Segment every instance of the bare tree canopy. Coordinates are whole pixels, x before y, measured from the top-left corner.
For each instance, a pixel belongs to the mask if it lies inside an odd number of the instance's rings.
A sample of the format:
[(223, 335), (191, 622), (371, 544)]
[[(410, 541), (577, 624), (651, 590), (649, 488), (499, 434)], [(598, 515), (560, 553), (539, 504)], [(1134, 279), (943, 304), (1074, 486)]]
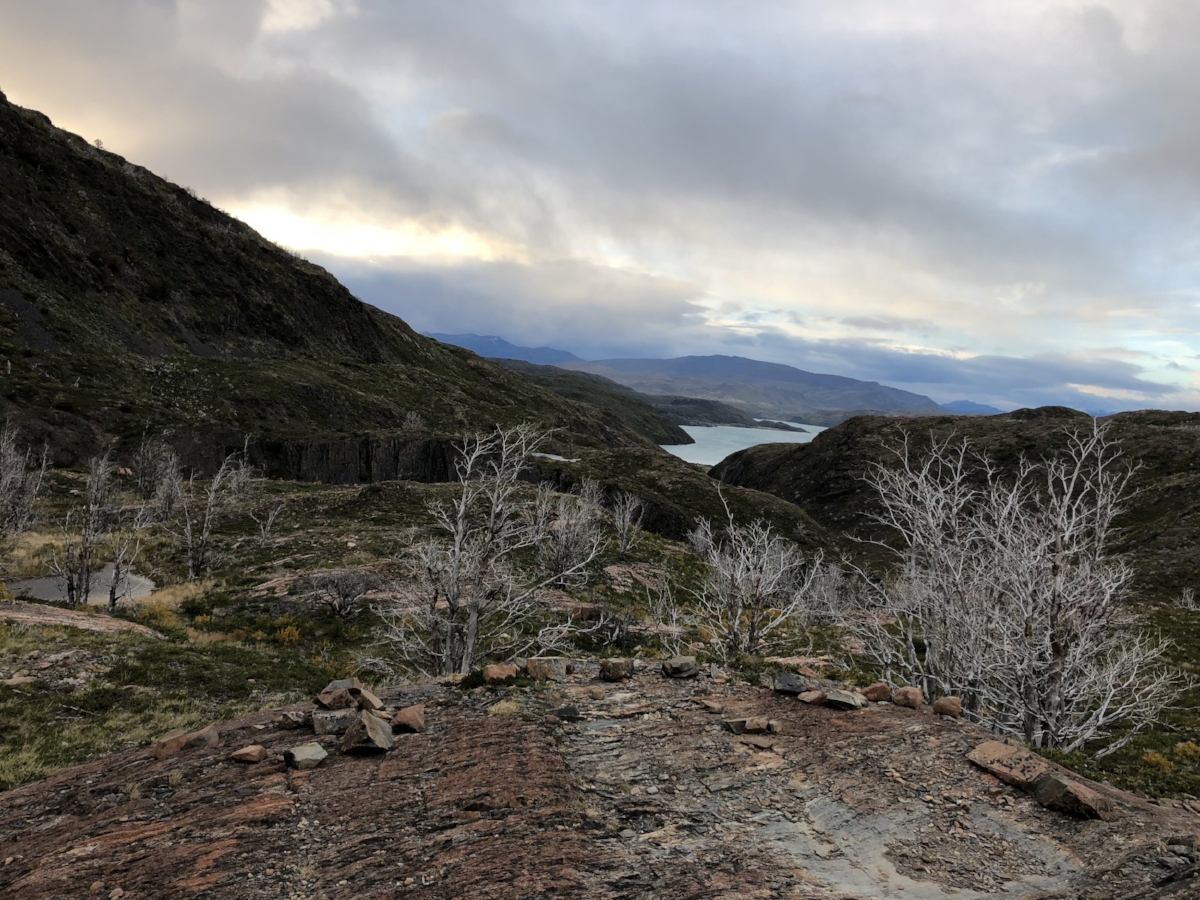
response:
[(0, 540), (8, 540), (28, 530), (33, 523), (35, 515), (35, 503), (43, 483), (48, 464), (46, 453), (35, 459), (29, 451), (23, 451), (18, 448), (18, 432), (15, 426), (6, 422), (0, 432)]
[(1132, 572), (1124, 560), (1110, 552), (1114, 519), (1122, 510), (1132, 471), (1109, 440), (1106, 427), (1096, 423), (1091, 431), (1070, 433), (1066, 452), (1039, 464), (1022, 459), (1014, 476), (1005, 480), (986, 458), (975, 455), (966, 441), (935, 440), (927, 457), (915, 459), (906, 440), (895, 451), (897, 467), (877, 466), (868, 477), (882, 504), (877, 520), (893, 533), (894, 540), (879, 542), (894, 554), (898, 565), (892, 578), (882, 581), (864, 576), (842, 595), (838, 616), (890, 679), (922, 686), (928, 694), (959, 694), (971, 718), (1036, 746), (1074, 750), (1102, 741), (1101, 755), (1112, 752), (1155, 721), (1180, 692), (1180, 678), (1162, 665), (1166, 644), (1143, 633), (1127, 610)]
[[(466, 673), (487, 656), (509, 656), (553, 649), (578, 630), (573, 622), (557, 620), (537, 599), (538, 592), (554, 583), (578, 583), (603, 547), (597, 527), (585, 528), (580, 520), (595, 516), (583, 507), (595, 504), (586, 497), (553, 499), (543, 487), (530, 499), (530, 487), (519, 482), (530, 456), (544, 445), (546, 433), (529, 424), (464, 438), (455, 466), (460, 493), (453, 501), (431, 506), (436, 535), (414, 544), (402, 557), (414, 575), (415, 597), (381, 611), (385, 621), (384, 641), (397, 665), (430, 673)], [(540, 557), (541, 571), (535, 576), (526, 560)]]

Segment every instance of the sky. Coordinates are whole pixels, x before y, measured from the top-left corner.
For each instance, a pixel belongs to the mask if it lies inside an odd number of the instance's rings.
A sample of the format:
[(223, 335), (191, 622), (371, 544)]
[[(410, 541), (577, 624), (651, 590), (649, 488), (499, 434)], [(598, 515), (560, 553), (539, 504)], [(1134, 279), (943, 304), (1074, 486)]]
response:
[(1200, 4), (1193, 0), (1003, 0), (729, 0), (0, 0), (0, 87), (10, 99), (185, 186), (333, 272), (361, 298), (401, 316), (420, 331), (495, 334), (518, 344), (555, 346), (588, 358), (729, 353), (890, 384), (944, 401), (965, 398), (1006, 408), (1058, 403), (1089, 409), (1200, 408)]

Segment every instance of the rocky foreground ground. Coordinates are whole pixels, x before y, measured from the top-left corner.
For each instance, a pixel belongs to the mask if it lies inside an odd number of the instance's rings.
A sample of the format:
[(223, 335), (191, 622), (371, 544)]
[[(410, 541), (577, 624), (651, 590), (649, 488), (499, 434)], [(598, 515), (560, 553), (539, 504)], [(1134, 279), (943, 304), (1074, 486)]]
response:
[[(1107, 819), (1058, 812), (967, 759), (991, 736), (961, 720), (884, 701), (842, 711), (764, 687), (736, 684), (706, 667), (691, 677), (665, 678), (660, 664), (643, 660), (627, 680), (602, 681), (598, 662), (575, 662), (571, 675), (548, 669), (553, 681), (469, 690), (448, 683), (388, 689), (347, 710), (339, 693), (314, 722), (312, 704), (262, 713), (76, 767), (0, 796), (0, 897), (85, 897), (372, 898), (410, 895), (435, 898), (897, 898), (1200, 898), (1200, 816), (1183, 803), (1154, 804), (1102, 785), (1074, 780)], [(390, 726), (335, 734), (365, 714)], [(392, 745), (390, 750), (340, 749), (375, 742)]]

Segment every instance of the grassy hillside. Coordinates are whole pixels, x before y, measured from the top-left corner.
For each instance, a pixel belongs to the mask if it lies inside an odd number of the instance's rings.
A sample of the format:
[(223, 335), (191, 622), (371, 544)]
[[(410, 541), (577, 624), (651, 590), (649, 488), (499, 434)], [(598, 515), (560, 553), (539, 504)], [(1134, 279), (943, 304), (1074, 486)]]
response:
[(149, 430), (249, 433), (267, 438), (301, 438), (394, 430), (414, 410), (432, 431), (448, 434), (533, 418), (560, 429), (574, 441), (597, 446), (645, 446), (650, 442), (615, 417), (563, 398), (470, 353), (420, 336), (399, 319), (358, 301), (326, 271), (287, 252), (194, 194), (56, 127), (42, 114), (11, 105), (0, 93), (0, 391), (5, 413), (23, 424), (30, 437), (51, 442), (61, 463), (70, 464), (110, 435), (130, 442)]
[[(928, 445), (930, 435), (960, 435), (988, 453), (1002, 469), (1014, 467), (1022, 453), (1035, 460), (1050, 455), (1065, 443), (1065, 429), (1091, 427), (1090, 416), (1057, 406), (987, 417), (943, 416), (899, 420), (879, 417), (858, 417), (820, 434), (808, 445), (761, 445), (732, 455), (714, 468), (712, 474), (725, 482), (767, 492), (798, 505), (831, 533), (882, 536), (868, 518), (875, 498), (861, 479), (872, 463), (889, 461), (888, 449), (908, 432), (916, 450)], [(1145, 599), (1170, 600), (1186, 587), (1200, 588), (1200, 413), (1145, 411), (1111, 416), (1112, 434), (1126, 456), (1138, 469), (1126, 514), (1118, 520), (1122, 540), (1116, 550), (1128, 553), (1137, 573), (1137, 590)]]

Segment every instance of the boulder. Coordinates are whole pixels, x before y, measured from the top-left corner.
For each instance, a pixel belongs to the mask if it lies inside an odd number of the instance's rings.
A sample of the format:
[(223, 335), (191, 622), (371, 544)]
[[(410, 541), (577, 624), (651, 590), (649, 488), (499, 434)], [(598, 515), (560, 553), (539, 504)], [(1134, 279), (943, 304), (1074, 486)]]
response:
[(1011, 745), (996, 741), (988, 741), (979, 745), (967, 754), (967, 758), (973, 763), (1006, 783), (1024, 790), (1030, 790), (1039, 777), (1051, 771), (1051, 766), (1046, 760), (1034, 754), (1023, 746)]
[(939, 715), (957, 719), (962, 715), (962, 702), (960, 698), (955, 696), (942, 697), (935, 701), (932, 707), (933, 712)]
[(582, 717), (578, 708), (573, 705), (565, 705), (555, 710), (553, 715), (564, 721), (572, 722), (580, 720)]
[(1050, 771), (1039, 776), (1033, 784), (1032, 793), (1039, 803), (1048, 808), (1056, 810), (1078, 818), (1096, 818), (1106, 821), (1110, 821), (1118, 816), (1118, 811), (1109, 799), (1092, 789)]
[(773, 690), (780, 693), (797, 695), (813, 689), (811, 682), (808, 678), (789, 673), (782, 673), (774, 676), (772, 683)]
[(863, 694), (869, 701), (876, 702), (884, 702), (892, 700), (892, 690), (888, 684), (882, 682), (878, 682), (871, 685), (864, 690)]
[(291, 767), (301, 770), (311, 769), (319, 766), (328, 754), (318, 742), (310, 742), (286, 750), (284, 754), (285, 762)]
[(358, 690), (349, 692), (357, 701), (358, 708), (365, 711), (378, 710), (382, 709), (384, 705), (383, 701), (372, 692), (364, 687)]
[(418, 704), (399, 710), (390, 722), (393, 730), (402, 733), (424, 733), (426, 729), (423, 704)]
[(161, 760), (190, 747), (213, 747), (218, 745), (220, 741), (220, 735), (216, 724), (212, 724), (202, 729), (196, 730), (176, 729), (165, 734), (156, 742), (153, 752), (156, 758)]
[(634, 660), (626, 658), (601, 659), (599, 676), (602, 680), (610, 682), (617, 682), (633, 676), (634, 672)]
[(516, 665), (506, 664), (494, 664), (485, 666), (482, 672), (483, 681), (490, 684), (501, 682), (516, 678), (518, 671)]
[(864, 708), (868, 705), (867, 699), (861, 695), (853, 692), (842, 690), (833, 690), (826, 693), (824, 703), (828, 707), (840, 710), (856, 710)]
[(674, 678), (688, 678), (695, 677), (700, 673), (696, 658), (692, 656), (676, 656), (664, 661), (662, 667), (663, 674), (667, 677)]
[(916, 687), (907, 686), (896, 689), (893, 693), (892, 701), (895, 705), (913, 709), (920, 709), (924, 702), (924, 697), (920, 689)]
[(569, 672), (568, 660), (563, 657), (539, 657), (526, 660), (526, 671), (530, 678), (536, 681), (562, 681)]
[(346, 709), (324, 710), (315, 710), (312, 715), (312, 722), (314, 733), (318, 735), (335, 734), (342, 734), (351, 726), (358, 716), (358, 710), (351, 708)]
[(267, 750), (261, 745), (251, 745), (241, 748), (233, 752), (230, 758), (235, 761), (249, 763), (257, 763), (263, 761), (267, 756)]
[(826, 699), (826, 695), (823, 691), (815, 690), (808, 690), (796, 696), (798, 700), (810, 705), (822, 705)]
[(284, 729), (294, 729), (306, 726), (311, 722), (311, 713), (297, 710), (289, 710), (281, 713), (275, 723), (277, 728)]
[(392, 730), (389, 724), (368, 712), (362, 711), (345, 732), (341, 746), (342, 752), (357, 751), (386, 751), (391, 749), (394, 743)]

